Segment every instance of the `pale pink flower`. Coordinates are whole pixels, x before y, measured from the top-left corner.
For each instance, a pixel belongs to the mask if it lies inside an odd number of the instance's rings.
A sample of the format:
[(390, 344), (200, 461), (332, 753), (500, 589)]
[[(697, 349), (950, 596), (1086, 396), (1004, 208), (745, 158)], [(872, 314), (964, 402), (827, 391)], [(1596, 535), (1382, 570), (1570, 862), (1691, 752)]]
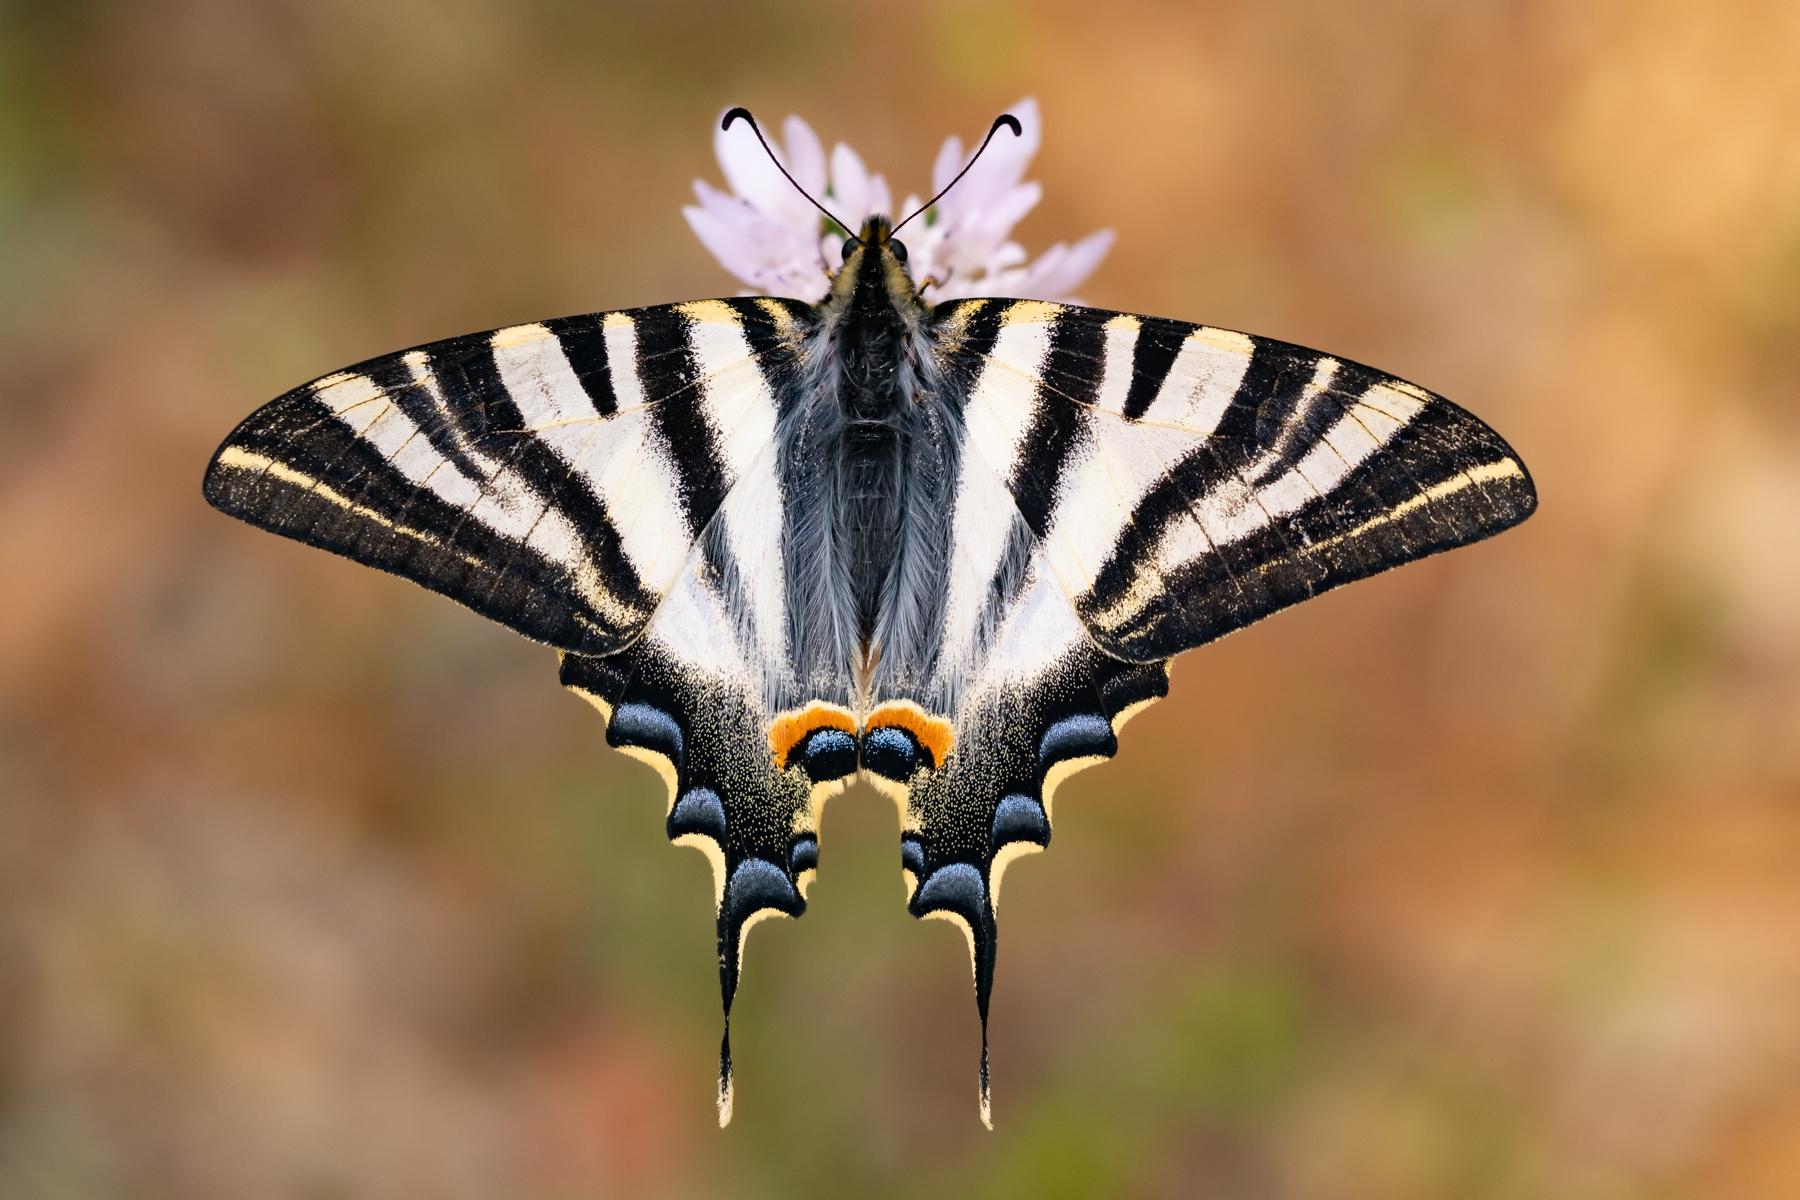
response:
[[(931, 302), (970, 296), (996, 296), (1052, 300), (1065, 299), (1092, 272), (1110, 248), (1114, 234), (1102, 229), (1071, 246), (1059, 242), (1030, 264), (1024, 248), (1008, 238), (1013, 227), (1041, 198), (1040, 184), (1021, 181), (1040, 144), (1041, 124), (1035, 100), (1027, 98), (1010, 110), (1022, 125), (1020, 137), (1002, 129), (970, 172), (927, 213), (912, 221), (899, 235), (909, 249), (909, 266), (915, 280), (936, 279), (924, 297)], [(818, 303), (829, 291), (828, 271), (839, 263), (844, 232), (833, 230), (771, 163), (746, 121), (715, 133), (715, 150), (731, 194), (694, 182), (699, 204), (682, 210), (692, 229), (725, 268), (757, 292)], [(791, 115), (771, 145), (796, 180), (855, 232), (870, 214), (897, 218), (884, 177), (869, 174), (861, 159), (846, 145), (838, 144), (827, 163), (821, 143), (805, 122)], [(932, 193), (944, 187), (970, 159), (959, 138), (946, 140), (934, 166)], [(921, 199), (909, 195), (900, 207), (901, 214), (913, 212)]]

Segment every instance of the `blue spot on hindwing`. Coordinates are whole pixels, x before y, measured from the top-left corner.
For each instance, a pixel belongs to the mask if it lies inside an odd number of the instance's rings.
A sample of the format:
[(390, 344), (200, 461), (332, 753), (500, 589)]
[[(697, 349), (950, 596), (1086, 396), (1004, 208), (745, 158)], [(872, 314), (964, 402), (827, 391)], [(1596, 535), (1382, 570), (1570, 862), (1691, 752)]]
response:
[(684, 741), (681, 726), (669, 713), (646, 704), (630, 703), (617, 706), (607, 727), (607, 742), (613, 746), (635, 746), (661, 753), (672, 761), (679, 771), (684, 765)]
[(853, 774), (857, 768), (857, 745), (854, 737), (844, 730), (829, 727), (815, 730), (806, 737), (799, 754), (799, 763), (813, 783), (820, 783), (835, 780)]
[(1040, 772), (1058, 761), (1093, 756), (1110, 757), (1118, 751), (1116, 737), (1109, 722), (1099, 714), (1077, 714), (1055, 722), (1042, 736), (1038, 753)]
[(1047, 847), (1051, 836), (1051, 826), (1042, 805), (1034, 798), (1020, 794), (1010, 794), (1002, 798), (996, 810), (991, 827), (990, 852), (1012, 842), (1028, 842)]
[(952, 863), (938, 869), (920, 886), (911, 906), (919, 914), (940, 910), (957, 913), (970, 922), (972, 928), (980, 928), (986, 912), (985, 884), (980, 870), (969, 863)]
[(684, 794), (673, 808), (668, 819), (668, 834), (671, 839), (689, 833), (704, 834), (723, 847), (725, 843), (727, 823), (724, 807), (720, 797), (710, 789), (698, 786)]
[(774, 864), (759, 858), (747, 858), (739, 864), (732, 874), (726, 893), (726, 911), (734, 928), (757, 911), (771, 908), (794, 915), (803, 910), (804, 904), (785, 872)]
[(909, 731), (897, 726), (882, 726), (868, 732), (862, 740), (862, 760), (865, 768), (888, 779), (900, 782), (910, 779), (918, 763), (920, 752), (917, 742)]
[(790, 873), (797, 876), (800, 872), (810, 869), (816, 869), (818, 860), (818, 844), (816, 838), (804, 837), (797, 840), (789, 851), (789, 865)]

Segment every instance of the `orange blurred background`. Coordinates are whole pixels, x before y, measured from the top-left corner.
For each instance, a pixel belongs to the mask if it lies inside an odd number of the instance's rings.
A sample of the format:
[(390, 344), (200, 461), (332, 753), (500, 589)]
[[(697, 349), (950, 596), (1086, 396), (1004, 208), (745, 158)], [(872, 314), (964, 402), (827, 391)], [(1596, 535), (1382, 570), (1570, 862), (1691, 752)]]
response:
[[(1212, 3), (652, 3), (647, 0), (4, 0), (0, 6), (0, 1195), (10, 1198), (1197, 1196), (1330, 1200), (1800, 1196), (1800, 6), (1775, 0), (1222, 0)], [(201, 469), (233, 423), (278, 392), (343, 364), (431, 339), (538, 318), (735, 292), (680, 219), (693, 177), (717, 181), (710, 126), (734, 102), (849, 142), (901, 192), (924, 190), (935, 149), (1029, 93), (1043, 104), (1045, 201), (1018, 231), (1032, 251), (1109, 225), (1119, 245), (1082, 294), (1093, 304), (1252, 330), (1372, 363), (1448, 395), (1498, 427), (1533, 469), (1543, 509), (1517, 532), (1329, 595), (1180, 661), (1171, 698), (1133, 723), (1118, 759), (1063, 790), (1054, 851), (1009, 873), (994, 1014), (995, 1134), (975, 1120), (976, 1025), (960, 934), (904, 916), (891, 804), (862, 789), (831, 805), (809, 915), (757, 928), (737, 1009), (737, 1120), (713, 1127), (718, 1008), (708, 865), (664, 842), (661, 781), (605, 747), (597, 715), (556, 685), (554, 655), (410, 585), (234, 523), (202, 504)]]

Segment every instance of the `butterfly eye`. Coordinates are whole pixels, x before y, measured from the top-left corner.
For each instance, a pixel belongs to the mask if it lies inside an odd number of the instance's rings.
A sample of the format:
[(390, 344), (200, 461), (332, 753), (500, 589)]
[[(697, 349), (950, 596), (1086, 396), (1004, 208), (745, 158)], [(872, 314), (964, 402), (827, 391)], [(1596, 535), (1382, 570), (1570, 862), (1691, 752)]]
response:
[(842, 259), (847, 262), (853, 252), (860, 244), (859, 240), (855, 238), (850, 238), (845, 241), (842, 248)]
[(904, 244), (900, 240), (889, 238), (887, 245), (900, 263), (905, 264), (908, 260), (908, 254), (907, 249)]

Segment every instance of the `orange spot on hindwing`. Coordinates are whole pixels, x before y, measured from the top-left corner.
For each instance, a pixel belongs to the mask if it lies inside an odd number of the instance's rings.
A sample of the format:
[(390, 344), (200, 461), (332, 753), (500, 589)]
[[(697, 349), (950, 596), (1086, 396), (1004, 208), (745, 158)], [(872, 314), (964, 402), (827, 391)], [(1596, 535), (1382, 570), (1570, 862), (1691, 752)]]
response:
[(786, 769), (790, 753), (812, 733), (821, 728), (838, 729), (854, 737), (858, 731), (854, 715), (847, 709), (821, 701), (812, 701), (803, 708), (778, 715), (771, 724), (769, 736), (772, 754), (778, 767)]
[(870, 714), (865, 723), (865, 732), (888, 726), (899, 727), (909, 732), (921, 746), (930, 753), (934, 767), (941, 767), (953, 749), (955, 738), (954, 729), (949, 721), (928, 713), (914, 701), (887, 701)]

